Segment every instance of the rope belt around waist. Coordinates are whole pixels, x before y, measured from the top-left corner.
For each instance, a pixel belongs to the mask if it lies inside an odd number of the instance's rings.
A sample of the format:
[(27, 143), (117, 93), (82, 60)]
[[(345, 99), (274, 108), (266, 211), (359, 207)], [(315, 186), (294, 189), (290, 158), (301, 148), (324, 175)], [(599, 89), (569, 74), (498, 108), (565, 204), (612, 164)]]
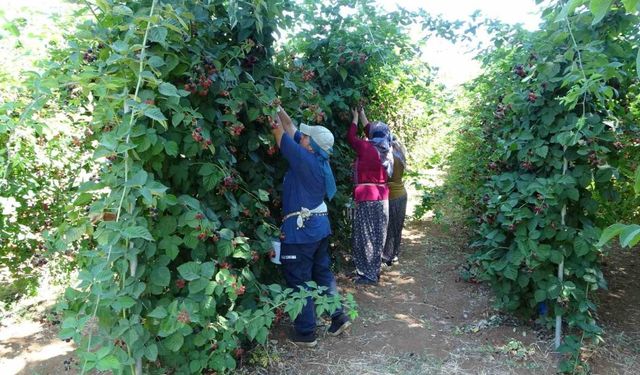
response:
[(387, 183), (359, 183), (355, 185), (358, 186), (376, 186), (383, 187), (387, 186)]
[(304, 207), (302, 207), (300, 211), (293, 212), (288, 214), (283, 218), (283, 222), (288, 219), (292, 217), (297, 217), (296, 222), (298, 230), (305, 227), (304, 223), (309, 217), (314, 216), (328, 216), (327, 205), (324, 202), (317, 207), (313, 209), (309, 209)]

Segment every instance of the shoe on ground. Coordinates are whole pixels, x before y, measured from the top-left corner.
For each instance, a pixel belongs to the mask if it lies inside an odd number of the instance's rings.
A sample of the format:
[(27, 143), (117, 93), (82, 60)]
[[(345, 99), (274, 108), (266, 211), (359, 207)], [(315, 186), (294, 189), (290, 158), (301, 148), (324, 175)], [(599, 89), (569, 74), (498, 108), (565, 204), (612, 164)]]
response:
[(342, 314), (337, 317), (333, 319), (331, 324), (327, 332), (330, 336), (334, 336), (334, 337), (338, 336), (347, 330), (351, 326), (351, 322), (346, 314)]
[(359, 285), (376, 285), (377, 283), (377, 281), (373, 281), (361, 276), (354, 279), (354, 284)]
[(314, 333), (307, 334), (305, 335), (294, 331), (291, 333), (290, 340), (297, 346), (312, 348), (317, 345), (316, 334)]

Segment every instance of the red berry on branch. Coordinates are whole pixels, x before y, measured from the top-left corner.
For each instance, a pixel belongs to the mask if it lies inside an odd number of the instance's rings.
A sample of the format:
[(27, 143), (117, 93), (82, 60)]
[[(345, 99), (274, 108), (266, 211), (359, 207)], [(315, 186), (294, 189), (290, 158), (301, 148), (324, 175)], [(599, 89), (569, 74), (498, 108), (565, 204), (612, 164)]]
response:
[(234, 355), (236, 359), (240, 359), (243, 355), (244, 353), (244, 349), (240, 348), (236, 348), (234, 352)]
[(238, 296), (239, 294), (239, 296), (244, 294), (246, 290), (246, 287), (243, 285), (240, 286), (235, 288), (235, 291)]

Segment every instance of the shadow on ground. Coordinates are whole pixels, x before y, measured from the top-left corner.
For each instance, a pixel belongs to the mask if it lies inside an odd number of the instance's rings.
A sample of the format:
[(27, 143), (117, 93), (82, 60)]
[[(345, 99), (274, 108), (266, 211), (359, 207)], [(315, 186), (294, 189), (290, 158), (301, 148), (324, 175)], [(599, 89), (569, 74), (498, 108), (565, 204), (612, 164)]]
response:
[[(344, 275), (338, 275), (338, 283), (342, 292), (353, 293), (359, 305), (359, 316), (349, 333), (337, 338), (324, 335), (325, 327), (318, 327), (319, 345), (312, 349), (298, 348), (286, 339), (290, 325), (285, 324), (275, 327), (266, 350), (256, 350), (252, 356), (266, 358), (269, 365), (261, 367), (249, 366), (242, 371), (249, 374), (554, 374), (557, 360), (553, 352), (552, 332), (530, 326), (492, 309), (492, 294), (486, 285), (462, 282), (459, 271), (469, 250), (466, 243), (467, 234), (464, 228), (448, 228), (430, 221), (411, 222), (406, 228), (400, 264), (384, 272), (378, 286), (355, 287)], [(611, 261), (606, 271), (611, 283), (610, 291), (602, 295), (601, 320), (607, 331), (608, 344), (592, 356), (593, 374), (635, 374), (640, 365), (637, 320), (640, 314), (637, 310), (640, 300), (640, 276), (629, 262), (618, 254)]]

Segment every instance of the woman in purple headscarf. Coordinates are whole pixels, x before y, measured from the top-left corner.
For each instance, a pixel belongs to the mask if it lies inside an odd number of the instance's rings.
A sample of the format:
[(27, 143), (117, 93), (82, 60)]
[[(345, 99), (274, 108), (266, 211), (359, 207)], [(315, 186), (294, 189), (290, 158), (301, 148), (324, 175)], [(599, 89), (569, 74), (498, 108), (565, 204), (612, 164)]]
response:
[[(383, 249), (385, 244), (389, 215), (389, 188), (387, 184), (389, 178), (393, 171), (393, 156), (391, 148), (391, 139), (389, 127), (381, 122), (369, 123), (363, 111), (352, 110), (353, 118), (347, 134), (347, 141), (355, 151), (357, 155), (354, 165), (354, 190), (355, 210), (352, 228), (352, 254), (356, 268), (355, 284), (377, 284), (379, 276)], [(362, 139), (357, 136), (357, 125), (359, 118), (368, 138)]]

